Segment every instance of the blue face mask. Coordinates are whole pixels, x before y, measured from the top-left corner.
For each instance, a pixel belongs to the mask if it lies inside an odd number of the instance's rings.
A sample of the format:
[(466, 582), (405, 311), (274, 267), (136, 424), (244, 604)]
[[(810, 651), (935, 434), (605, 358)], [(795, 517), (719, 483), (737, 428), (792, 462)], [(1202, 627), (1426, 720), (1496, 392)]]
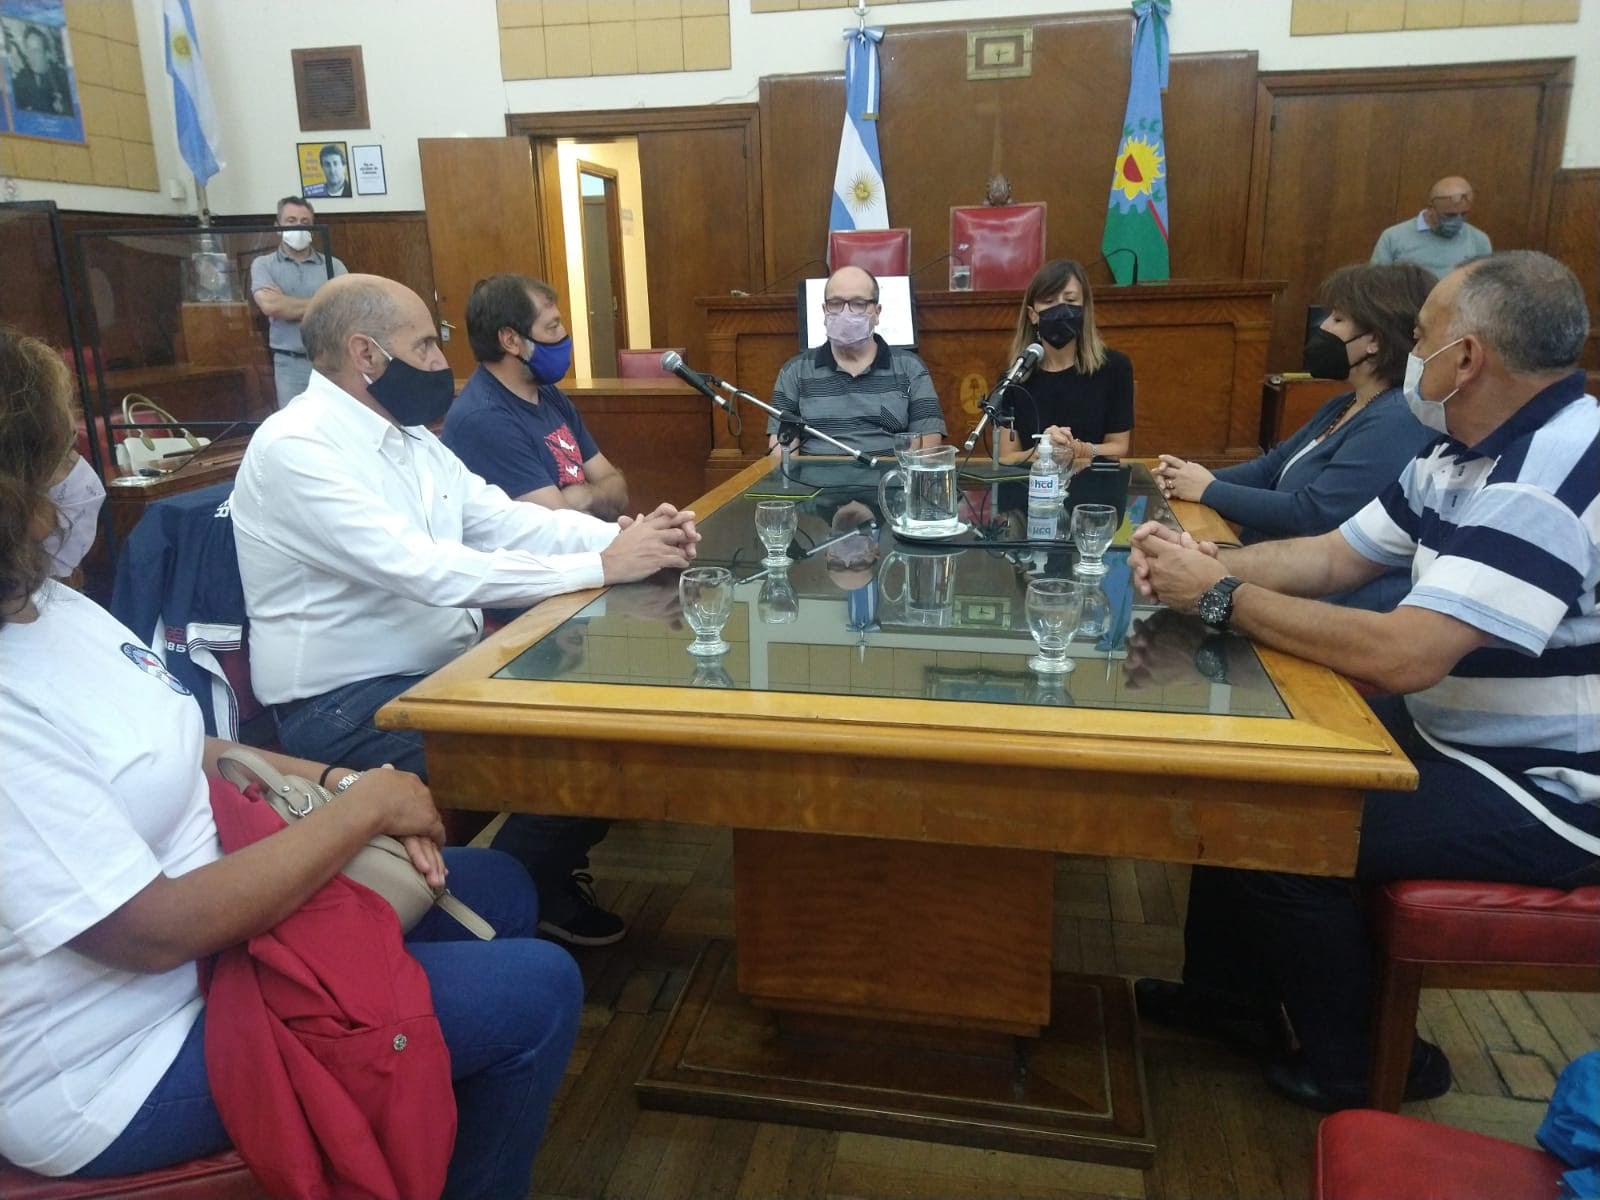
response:
[(1439, 215), (1433, 230), (1436, 235), (1446, 238), (1453, 238), (1460, 233), (1464, 224), (1464, 216), (1460, 214)]
[(545, 343), (528, 338), (532, 350), (523, 361), (530, 371), (535, 382), (541, 385), (558, 383), (569, 372), (572, 358), (572, 340), (570, 335), (555, 343)]

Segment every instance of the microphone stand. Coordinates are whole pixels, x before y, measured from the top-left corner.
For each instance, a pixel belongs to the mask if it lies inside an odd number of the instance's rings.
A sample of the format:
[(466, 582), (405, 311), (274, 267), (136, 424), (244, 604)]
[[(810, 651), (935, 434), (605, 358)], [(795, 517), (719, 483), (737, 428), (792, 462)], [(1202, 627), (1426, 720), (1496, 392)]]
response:
[(806, 434), (825, 442), (866, 466), (876, 467), (880, 460), (861, 451), (807, 424), (797, 421), (749, 393), (722, 379), (709, 375), (705, 377), (734, 398), (741, 399), (752, 404), (780, 422), (797, 424)]

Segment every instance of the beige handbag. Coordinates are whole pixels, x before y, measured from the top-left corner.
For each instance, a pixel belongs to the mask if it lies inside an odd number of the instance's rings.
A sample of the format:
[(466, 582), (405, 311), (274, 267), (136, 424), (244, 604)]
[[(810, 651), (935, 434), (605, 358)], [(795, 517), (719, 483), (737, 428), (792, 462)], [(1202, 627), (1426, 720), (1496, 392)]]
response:
[[(161, 468), (164, 464), (170, 470), (177, 458), (196, 452), (209, 443), (209, 439), (195, 436), (180, 426), (172, 415), (153, 401), (137, 393), (129, 393), (123, 400), (122, 410), (125, 423), (132, 428), (116, 448), (116, 464), (124, 474), (134, 474), (147, 467)], [(154, 435), (138, 430), (135, 413), (140, 410), (154, 414), (162, 424), (178, 429), (178, 436)]]
[[(401, 840), (380, 834), (361, 847), (343, 869), (344, 876), (378, 893), (395, 908), (403, 931), (409, 932), (435, 904), (483, 941), (494, 939), (494, 929), (479, 915), (444, 889), (434, 890), (414, 867)], [(217, 763), (222, 776), (242, 791), (258, 784), (264, 797), (287, 824), (336, 799), (328, 790), (304, 778), (283, 774), (256, 753), (240, 746), (222, 753)]]

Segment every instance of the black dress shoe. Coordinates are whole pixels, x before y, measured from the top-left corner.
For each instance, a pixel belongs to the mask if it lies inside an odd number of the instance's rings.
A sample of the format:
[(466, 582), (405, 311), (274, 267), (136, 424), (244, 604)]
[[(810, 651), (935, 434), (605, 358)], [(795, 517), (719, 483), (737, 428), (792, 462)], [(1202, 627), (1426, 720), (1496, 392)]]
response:
[(1140, 1015), (1158, 1024), (1216, 1040), (1245, 1055), (1259, 1057), (1281, 1052), (1286, 1045), (1282, 1020), (1247, 1002), (1200, 991), (1182, 983), (1152, 978), (1140, 978), (1134, 985), (1136, 1005)]
[[(1317, 1081), (1303, 1057), (1297, 1056), (1273, 1061), (1264, 1068), (1264, 1080), (1273, 1091), (1296, 1104), (1324, 1113), (1368, 1106), (1367, 1080), (1326, 1082)], [(1434, 1099), (1448, 1091), (1452, 1082), (1452, 1073), (1446, 1056), (1438, 1047), (1419, 1038), (1416, 1042), (1404, 1092), (1404, 1100), (1408, 1102)]]

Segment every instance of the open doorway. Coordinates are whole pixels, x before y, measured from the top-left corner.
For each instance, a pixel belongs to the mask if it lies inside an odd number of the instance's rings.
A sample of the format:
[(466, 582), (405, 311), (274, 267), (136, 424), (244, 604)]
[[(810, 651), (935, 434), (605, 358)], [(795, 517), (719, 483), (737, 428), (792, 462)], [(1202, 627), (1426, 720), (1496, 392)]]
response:
[(577, 164), (583, 270), (585, 279), (590, 372), (596, 378), (617, 374), (618, 350), (628, 346), (627, 293), (624, 269), (618, 176), (615, 170), (580, 159)]

